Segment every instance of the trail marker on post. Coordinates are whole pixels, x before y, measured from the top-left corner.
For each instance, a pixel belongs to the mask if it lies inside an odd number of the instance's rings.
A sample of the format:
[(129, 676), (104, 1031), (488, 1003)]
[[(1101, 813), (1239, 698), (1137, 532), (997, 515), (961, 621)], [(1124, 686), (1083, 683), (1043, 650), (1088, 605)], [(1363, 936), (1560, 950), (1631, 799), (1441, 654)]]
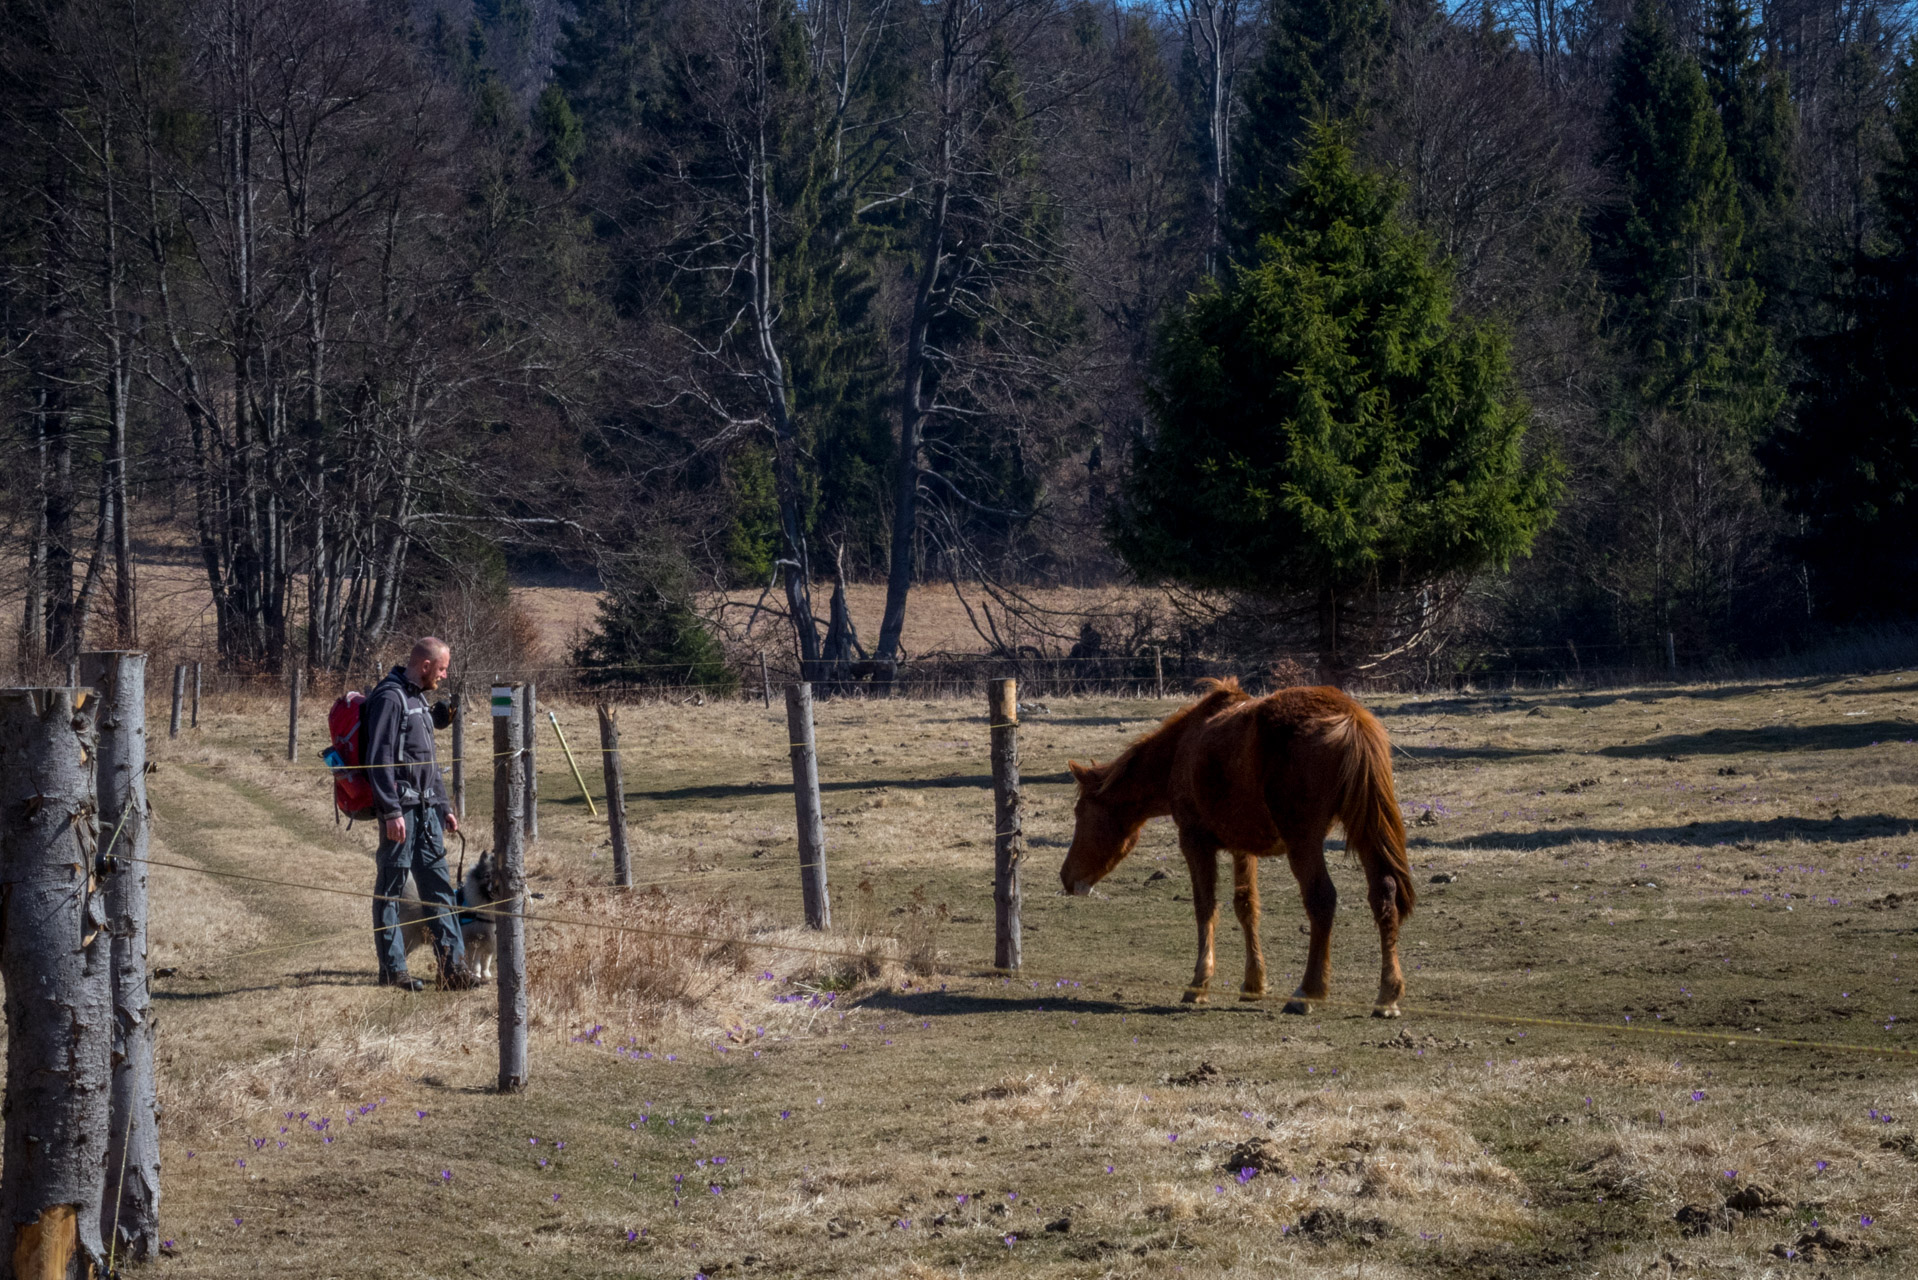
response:
[(524, 1090), (527, 1080), (528, 999), (526, 991), (524, 833), (520, 804), (524, 794), (521, 757), (524, 716), (521, 685), (493, 685), (490, 702), (494, 732), (493, 832), (503, 910), (495, 912), (498, 985), (499, 1092), (508, 1093)]
[(1019, 868), (1024, 854), (1017, 741), (1017, 680), (1003, 677), (990, 683), (989, 714), (994, 801), (994, 840), (995, 968), (1016, 969), (1021, 966), (1021, 890)]
[(830, 906), (825, 862), (823, 820), (819, 791), (811, 687), (810, 683), (797, 683), (787, 687), (786, 694), (791, 760), (794, 785), (803, 900), (807, 926), (817, 930), (830, 928)]
[(107, 930), (110, 937), (111, 1081), (104, 1190), (99, 1225), (112, 1261), (144, 1262), (158, 1254), (159, 1154), (154, 1030), (148, 980), (148, 822), (146, 738), (146, 653), (124, 651), (82, 652), (80, 679), (98, 695), (96, 788), (101, 836), (100, 865)]
[(628, 847), (617, 717), (616, 710), (603, 701), (598, 707), (598, 719), (602, 752), (603, 772), (608, 804), (608, 817), (613, 859), (615, 886), (626, 887), (632, 884)]

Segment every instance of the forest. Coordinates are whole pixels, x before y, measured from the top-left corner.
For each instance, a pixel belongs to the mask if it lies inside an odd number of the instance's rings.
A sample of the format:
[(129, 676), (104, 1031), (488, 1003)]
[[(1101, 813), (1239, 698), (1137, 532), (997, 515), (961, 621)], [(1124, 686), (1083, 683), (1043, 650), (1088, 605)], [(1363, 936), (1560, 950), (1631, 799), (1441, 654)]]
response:
[[(1423, 0), (201, 0), (0, 0), (0, 593), (17, 670), (54, 669), (84, 647), (143, 644), (142, 541), (163, 531), (203, 578), (216, 659), (234, 672), (360, 671), (409, 634), (476, 618), (510, 630), (513, 575), (558, 566), (602, 588), (598, 624), (565, 655), (591, 678), (734, 683), (746, 625), (806, 678), (883, 685), (912, 663), (905, 622), (932, 591), (979, 599), (986, 651), (1091, 660), (1213, 655), (1341, 679), (1452, 679), (1529, 662), (1698, 669), (1798, 652), (1910, 618), (1918, 569), (1918, 91), (1912, 7), (1889, 0), (1504, 0), (1454, 8)], [(1073, 617), (1043, 595), (1056, 587), (1138, 587), (1132, 611)], [(884, 584), (880, 625), (860, 636), (843, 602), (846, 583)]]

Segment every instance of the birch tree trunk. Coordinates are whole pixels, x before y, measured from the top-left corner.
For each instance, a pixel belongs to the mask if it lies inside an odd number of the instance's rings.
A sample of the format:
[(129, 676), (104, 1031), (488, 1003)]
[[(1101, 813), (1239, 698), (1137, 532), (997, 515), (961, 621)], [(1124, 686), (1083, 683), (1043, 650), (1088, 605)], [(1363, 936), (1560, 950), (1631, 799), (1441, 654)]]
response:
[(68, 688), (0, 690), (0, 901), (0, 973), (5, 980), (8, 1044), (0, 1207), (10, 1236), (0, 1254), (0, 1279), (81, 1280), (103, 1270), (105, 1259), (99, 1227), (106, 1159), (112, 1017), (109, 938), (91, 874), (98, 837), (95, 808), (94, 725), (83, 691)]
[(160, 1172), (157, 1126), (158, 1107), (154, 1065), (155, 1031), (151, 1016), (147, 960), (149, 810), (146, 783), (146, 654), (137, 652), (89, 652), (82, 655), (81, 682), (97, 691), (98, 759), (96, 776), (103, 850), (114, 861), (104, 883), (104, 904), (111, 941), (111, 1087), (105, 1186), (100, 1217), (101, 1234), (118, 1261), (142, 1262), (157, 1255)]

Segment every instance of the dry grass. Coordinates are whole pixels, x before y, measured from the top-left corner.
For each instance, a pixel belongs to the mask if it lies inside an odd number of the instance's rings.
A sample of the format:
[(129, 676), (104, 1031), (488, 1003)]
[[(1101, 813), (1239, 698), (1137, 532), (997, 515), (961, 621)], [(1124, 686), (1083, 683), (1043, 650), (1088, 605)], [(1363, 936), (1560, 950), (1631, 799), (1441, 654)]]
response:
[[(1057, 896), (1050, 881), (1071, 824), (1064, 759), (1107, 758), (1171, 705), (1063, 698), (1021, 732), (1029, 798), (1025, 975), (991, 975), (990, 827), (984, 707), (945, 701), (824, 703), (818, 713), (836, 931), (794, 929), (798, 892), (782, 713), (749, 703), (632, 708), (622, 722), (638, 891), (611, 894), (605, 841), (557, 751), (542, 743), (542, 837), (528, 863), (539, 912), (575, 923), (532, 927), (532, 1088), (517, 1098), (495, 1095), (491, 992), (404, 997), (373, 987), (366, 902), (155, 868), (154, 961), (181, 971), (160, 981), (169, 1234), (179, 1274), (527, 1274), (933, 1276), (1354, 1276), (1896, 1274), (1913, 1243), (1917, 1096), (1908, 1062), (1752, 1044), (1755, 1035), (1909, 1048), (1911, 914), (1911, 814), (1918, 686), (1898, 676), (1732, 688), (1383, 700), (1422, 877), (1436, 874), (1408, 928), (1408, 1019), (1383, 1025), (1339, 1004), (1301, 1020), (1233, 1001), (1239, 946), (1228, 920), (1210, 1009), (1173, 1004), (1191, 964), (1188, 894), (1170, 825), (1152, 824), (1135, 856), (1089, 900)], [(178, 744), (156, 734), (157, 859), (351, 889), (369, 887), (371, 834), (334, 828), (317, 769), (285, 766), (283, 708), (270, 699), (227, 693)], [(1757, 1181), (1787, 1200), (1782, 1215), (1687, 1239), (1672, 1215)], [(1337, 995), (1364, 998), (1374, 951), (1344, 866)], [(1268, 865), (1266, 947), (1276, 986), (1303, 954), (1284, 868)], [(1819, 1221), (1854, 1248), (1810, 1265), (1771, 1256)], [(592, 742), (590, 708), (557, 706), (571, 741)], [(1256, 1138), (1265, 1170), (1242, 1182), (1225, 1165)], [(1746, 1044), (1662, 1039), (1639, 1029), (1739, 1033)], [(485, 847), (485, 788), (474, 780), (471, 851)], [(1603, 1028), (1497, 1022), (1509, 1013)]]

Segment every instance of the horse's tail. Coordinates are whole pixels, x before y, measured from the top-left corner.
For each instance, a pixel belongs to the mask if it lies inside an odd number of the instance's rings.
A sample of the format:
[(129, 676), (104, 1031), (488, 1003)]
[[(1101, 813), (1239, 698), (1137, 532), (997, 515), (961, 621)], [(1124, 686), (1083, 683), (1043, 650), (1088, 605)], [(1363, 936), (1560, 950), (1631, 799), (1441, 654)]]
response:
[(1406, 853), (1405, 831), (1393, 784), (1390, 743), (1385, 728), (1373, 714), (1354, 703), (1334, 724), (1333, 738), (1344, 749), (1339, 769), (1338, 815), (1346, 833), (1347, 846), (1368, 869), (1376, 868), (1393, 879), (1400, 917), (1410, 916), (1416, 897)]

